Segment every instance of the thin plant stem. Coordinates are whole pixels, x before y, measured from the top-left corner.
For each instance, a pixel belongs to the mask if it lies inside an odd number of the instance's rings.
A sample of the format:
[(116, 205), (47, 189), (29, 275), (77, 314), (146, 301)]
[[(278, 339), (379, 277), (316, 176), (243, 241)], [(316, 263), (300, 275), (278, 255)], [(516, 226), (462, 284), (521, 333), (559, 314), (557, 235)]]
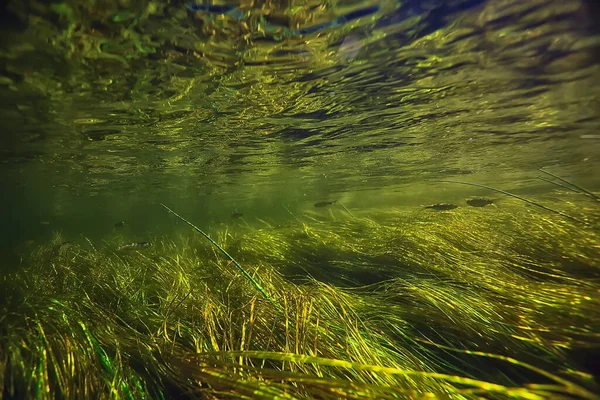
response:
[(337, 203), (353, 218), (355, 218), (354, 216), (346, 206), (342, 203), (338, 201)]
[(600, 201), (600, 197), (589, 191), (567, 180), (556, 175), (541, 168), (538, 170), (553, 177), (567, 184), (572, 186), (597, 201)]
[(545, 178), (540, 176), (539, 176), (536, 178), (565, 189), (579, 194), (581, 192), (576, 189), (560, 183), (561, 182), (556, 182), (550, 179)]
[(564, 217), (583, 224), (588, 226), (587, 222), (571, 216), (560, 211), (555, 210), (533, 201), (529, 200), (525, 198), (503, 190), (480, 184), (473, 183), (460, 181), (448, 180), (438, 180), (434, 182), (453, 183), (479, 187), (498, 192), (517, 199), (545, 210), (562, 216)]
[(249, 279), (256, 289), (272, 304), (276, 311), (280, 311), (276, 303), (260, 285), (239, 263), (223, 248), (215, 241), (203, 231), (192, 223), (181, 216), (164, 204), (160, 203), (161, 205), (171, 213), (187, 224), (206, 238), (228, 258), (233, 262), (235, 266), (239, 269), (246, 278)]

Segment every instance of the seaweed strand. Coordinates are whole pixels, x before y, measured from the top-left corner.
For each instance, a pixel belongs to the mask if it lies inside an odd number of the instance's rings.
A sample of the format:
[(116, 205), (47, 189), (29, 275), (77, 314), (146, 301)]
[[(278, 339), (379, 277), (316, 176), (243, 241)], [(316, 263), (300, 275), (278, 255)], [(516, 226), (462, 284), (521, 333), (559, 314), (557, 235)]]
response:
[[(556, 175), (541, 168), (538, 170), (557, 179), (573, 187), (589, 197), (590, 197), (597, 201), (600, 201), (600, 197), (599, 197), (593, 193), (567, 180)], [(557, 183), (553, 182), (551, 182), (555, 184)]]
[(160, 203), (164, 208), (194, 229), (201, 234), (207, 239), (216, 247), (228, 258), (233, 262), (236, 267), (240, 270), (247, 279), (249, 279), (256, 289), (272, 304), (276, 311), (280, 311), (276, 303), (252, 276), (223, 248), (215, 241), (203, 231), (196, 226), (192, 223), (181, 216), (164, 204)]
[(572, 187), (570, 187), (566, 185), (559, 182), (554, 181), (550, 179), (539, 176), (536, 178), (538, 179), (554, 185), (560, 187), (578, 194), (580, 194), (582, 193), (578, 190)]
[(498, 192), (517, 199), (545, 210), (562, 216), (564, 217), (583, 224), (588, 226), (587, 222), (571, 216), (560, 211), (555, 210), (533, 201), (529, 200), (525, 198), (506, 191), (488, 186), (481, 184), (460, 181), (448, 180), (438, 180), (434, 182), (453, 183), (467, 185), (484, 188), (490, 190)]

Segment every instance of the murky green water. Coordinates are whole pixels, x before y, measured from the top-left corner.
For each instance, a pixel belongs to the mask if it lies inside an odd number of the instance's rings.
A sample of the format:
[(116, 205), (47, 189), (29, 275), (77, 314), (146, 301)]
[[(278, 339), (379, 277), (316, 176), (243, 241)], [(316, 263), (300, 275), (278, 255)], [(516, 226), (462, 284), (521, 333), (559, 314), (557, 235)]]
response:
[(161, 233), (171, 220), (157, 204), (164, 201), (205, 226), (231, 221), (234, 210), (254, 219), (282, 221), (320, 201), (338, 199), (354, 211), (391, 207), (419, 207), (424, 204), (463, 201), (464, 197), (489, 191), (432, 182), (441, 178), (488, 184), (522, 194), (553, 194), (557, 187), (538, 179), (542, 166), (591, 190), (597, 190), (600, 167), (599, 36), (592, 1), (434, 1), (369, 1), (355, 2), (303, 1), (200, 5), (176, 1), (81, 1), (49, 5), (39, 1), (8, 1), (2, 29), (0, 60), (0, 101), (4, 236), (5, 248), (56, 230), (99, 238), (111, 232), (116, 221), (125, 220), (137, 236)]

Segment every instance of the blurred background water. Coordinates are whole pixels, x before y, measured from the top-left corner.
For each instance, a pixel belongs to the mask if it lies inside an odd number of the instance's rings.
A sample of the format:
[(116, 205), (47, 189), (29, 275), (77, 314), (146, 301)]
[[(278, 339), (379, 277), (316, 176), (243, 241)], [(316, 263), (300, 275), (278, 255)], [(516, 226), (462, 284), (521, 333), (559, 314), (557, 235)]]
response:
[(140, 240), (168, 230), (174, 221), (158, 204), (164, 202), (204, 228), (223, 223), (238, 224), (231, 214), (238, 211), (250, 225), (286, 223), (294, 212), (316, 211), (313, 203), (337, 199), (353, 211), (392, 207), (417, 209), (425, 204), (464, 202), (467, 196), (491, 194), (483, 190), (433, 182), (440, 179), (454, 179), (490, 185), (521, 194), (541, 195), (555, 191), (556, 187), (537, 178), (542, 167), (592, 190), (598, 190), (600, 167), (600, 39), (598, 2), (581, 0), (409, 1), (383, 0), (179, 1), (117, 0), (51, 2), (39, 0), (3, 0), (0, 36), (0, 121), (2, 247), (6, 253), (23, 242), (41, 239), (58, 230), (69, 236), (83, 235), (98, 240), (113, 232), (116, 221), (125, 220), (131, 240)]

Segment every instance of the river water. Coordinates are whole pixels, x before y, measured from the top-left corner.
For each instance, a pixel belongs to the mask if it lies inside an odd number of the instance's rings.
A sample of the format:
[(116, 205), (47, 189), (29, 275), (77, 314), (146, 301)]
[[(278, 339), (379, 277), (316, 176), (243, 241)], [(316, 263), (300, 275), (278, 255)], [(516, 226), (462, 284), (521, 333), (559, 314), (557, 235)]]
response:
[(418, 207), (490, 192), (434, 181), (450, 179), (489, 185), (520, 194), (552, 193), (558, 187), (539, 179), (541, 167), (591, 190), (597, 190), (600, 170), (599, 35), (595, 2), (534, 0), (460, 1), (314, 1), (240, 3), (118, 1), (95, 5), (77, 1), (51, 5), (36, 1), (7, 3), (3, 19), (0, 60), (1, 140), (3, 195), (4, 243), (30, 240), (56, 230), (99, 237), (113, 229), (113, 222), (124, 219), (140, 232), (161, 232), (161, 223), (169, 218), (157, 204), (162, 201), (207, 224), (227, 219), (236, 211), (265, 219), (290, 217), (288, 211), (301, 212), (319, 201), (338, 200), (354, 211), (387, 208)]

